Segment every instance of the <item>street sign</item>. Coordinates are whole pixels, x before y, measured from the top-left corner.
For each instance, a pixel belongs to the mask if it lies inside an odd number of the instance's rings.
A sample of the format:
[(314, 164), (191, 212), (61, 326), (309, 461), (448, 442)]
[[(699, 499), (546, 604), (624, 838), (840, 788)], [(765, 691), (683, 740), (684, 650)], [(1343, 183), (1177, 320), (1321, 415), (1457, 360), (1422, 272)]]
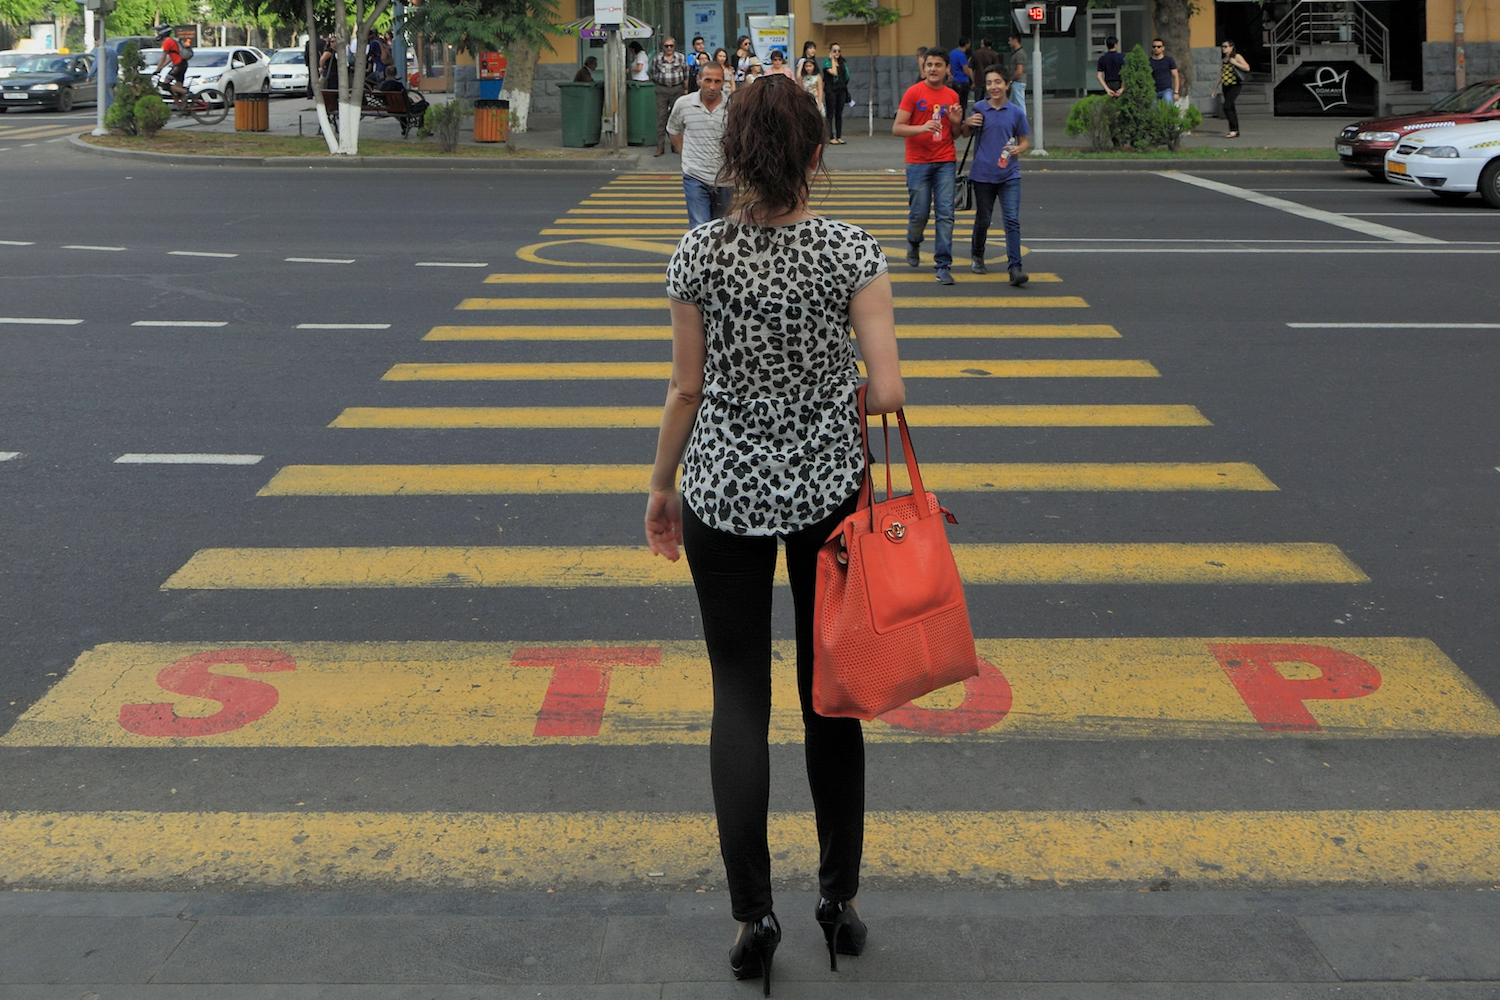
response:
[(624, 0), (594, 0), (594, 24), (604, 26), (614, 26), (625, 23), (626, 17)]
[(1049, 3), (1033, 3), (1012, 8), (1012, 18), (1020, 34), (1030, 35), (1038, 27), (1043, 37), (1074, 37), (1075, 33), (1074, 25), (1078, 6)]

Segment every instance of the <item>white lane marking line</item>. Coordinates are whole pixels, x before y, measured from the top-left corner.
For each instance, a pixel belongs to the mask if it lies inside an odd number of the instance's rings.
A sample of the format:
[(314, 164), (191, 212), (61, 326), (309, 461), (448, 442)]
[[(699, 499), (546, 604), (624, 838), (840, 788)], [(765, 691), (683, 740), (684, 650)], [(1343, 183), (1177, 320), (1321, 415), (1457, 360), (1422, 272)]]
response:
[(392, 325), (388, 323), (299, 323), (296, 328), (310, 330), (324, 330), (389, 329)]
[(1466, 220), (1486, 220), (1493, 221), (1493, 216), (1485, 215), (1478, 212), (1471, 212), (1467, 215), (1442, 211), (1432, 212), (1357, 212), (1345, 213), (1351, 216), (1364, 217), (1414, 217), (1441, 220), (1461, 219)]
[(117, 252), (125, 251), (127, 248), (123, 247), (111, 246), (79, 245), (64, 245), (62, 249)]
[(12, 452), (0, 452), (0, 462), (11, 461), (20, 458), (22, 454), (21, 452), (10, 451)]
[(1459, 254), (1500, 254), (1500, 249), (1486, 249), (1443, 246), (1401, 249), (1396, 247), (1344, 248), (1310, 248), (1294, 247), (1272, 248), (1253, 247), (1237, 248), (1214, 248), (1208, 247), (1186, 248), (1148, 247), (1114, 248), (1045, 248), (1045, 254), (1098, 254), (1121, 253), (1156, 254), (1185, 253), (1200, 254), (1376, 254), (1438, 255)]
[(167, 252), (171, 255), (214, 258), (235, 258), (239, 256), (237, 253), (226, 253), (195, 251), (176, 250)]
[(1186, 173), (1171, 171), (1159, 171), (1159, 176), (1200, 187), (1311, 220), (1347, 229), (1385, 240), (1406, 244), (1442, 244), (1446, 241), (1302, 205), (1293, 201), (1273, 197), (1254, 191)]
[(488, 262), (444, 262), (431, 261), (427, 262), (417, 262), (414, 266), (421, 267), (447, 267), (470, 268), (484, 268), (489, 266)]
[(30, 246), (35, 245), (34, 242), (28, 241), (22, 241), (0, 240), (0, 245), (13, 246)]
[(0, 324), (17, 325), (77, 325), (83, 323), (83, 319), (69, 319), (22, 317), (0, 317)]
[(115, 464), (207, 464), (230, 465), (254, 465), (262, 461), (265, 456), (248, 454), (175, 453), (128, 453), (120, 456), (114, 460)]
[(1500, 329), (1500, 323), (1444, 323), (1422, 322), (1403, 323), (1397, 322), (1287, 322), (1288, 328), (1307, 329)]
[(132, 323), (132, 327), (180, 327), (203, 328), (215, 328), (227, 326), (227, 321), (195, 321), (185, 320), (181, 321), (165, 320), (139, 320)]
[(31, 148), (38, 144), (33, 142), (34, 143), (27, 143), (23, 144), (21, 148)]
[[(1026, 237), (1025, 243), (1050, 243), (1054, 242), (1075, 243), (1099, 243), (1120, 244), (1124, 243), (1159, 244), (1203, 244), (1222, 245), (1223, 239), (1193, 238), (1100, 238), (1068, 237), (1038, 238)], [(1281, 245), (1306, 244), (1327, 245), (1331, 244), (1370, 245), (1368, 240), (1316, 239), (1233, 239), (1235, 244), (1274, 244)]]
[(351, 264), (357, 262), (353, 259), (306, 258), (304, 257), (289, 257), (283, 259), (287, 262), (299, 262), (329, 264)]

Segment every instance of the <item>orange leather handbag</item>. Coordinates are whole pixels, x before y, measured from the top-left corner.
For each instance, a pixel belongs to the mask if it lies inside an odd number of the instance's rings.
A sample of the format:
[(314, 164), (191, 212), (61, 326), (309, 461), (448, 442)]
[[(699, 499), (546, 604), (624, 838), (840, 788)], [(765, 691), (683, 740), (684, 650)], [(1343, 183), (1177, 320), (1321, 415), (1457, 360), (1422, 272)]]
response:
[[(873, 473), (867, 465), (856, 509), (827, 540), (818, 555), (815, 597), (813, 707), (820, 716), (871, 719), (932, 691), (977, 675), (978, 661), (961, 582), (943, 524), (957, 521), (923, 485), (903, 410), (896, 415), (913, 494), (896, 497), (892, 492), (887, 416), (882, 415), (887, 485), (886, 499), (875, 503)], [(858, 391), (859, 417), (867, 460), (870, 455), (864, 385)]]

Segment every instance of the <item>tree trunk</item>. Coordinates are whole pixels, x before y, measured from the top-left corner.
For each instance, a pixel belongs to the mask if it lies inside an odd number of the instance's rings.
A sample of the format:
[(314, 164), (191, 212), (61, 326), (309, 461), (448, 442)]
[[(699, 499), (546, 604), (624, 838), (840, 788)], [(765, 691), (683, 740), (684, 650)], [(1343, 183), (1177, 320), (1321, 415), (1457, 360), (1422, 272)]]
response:
[(541, 52), (540, 47), (517, 41), (511, 44), (507, 51), (506, 80), (506, 89), (509, 94), (511, 116), (516, 132), (527, 132), (531, 93), (535, 77), (535, 69)]
[(1191, 47), (1191, 34), (1189, 22), (1193, 7), (1192, 0), (1156, 0), (1154, 7), (1154, 18), (1156, 33), (1165, 43), (1166, 51), (1175, 59), (1179, 71), (1181, 90), (1183, 94), (1189, 93), (1193, 79), (1193, 57)]

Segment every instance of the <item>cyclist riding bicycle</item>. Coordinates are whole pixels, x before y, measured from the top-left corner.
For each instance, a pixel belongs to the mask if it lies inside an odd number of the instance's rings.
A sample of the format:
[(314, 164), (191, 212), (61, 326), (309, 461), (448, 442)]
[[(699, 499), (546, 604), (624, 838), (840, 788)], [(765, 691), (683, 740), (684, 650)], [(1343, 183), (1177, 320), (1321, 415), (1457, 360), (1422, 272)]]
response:
[(156, 68), (158, 73), (170, 62), (170, 69), (164, 74), (160, 74), (161, 81), (167, 84), (175, 99), (179, 102), (190, 93), (184, 84), (189, 59), (176, 40), (171, 37), (173, 29), (171, 25), (158, 25), (154, 30), (161, 45), (162, 53)]

